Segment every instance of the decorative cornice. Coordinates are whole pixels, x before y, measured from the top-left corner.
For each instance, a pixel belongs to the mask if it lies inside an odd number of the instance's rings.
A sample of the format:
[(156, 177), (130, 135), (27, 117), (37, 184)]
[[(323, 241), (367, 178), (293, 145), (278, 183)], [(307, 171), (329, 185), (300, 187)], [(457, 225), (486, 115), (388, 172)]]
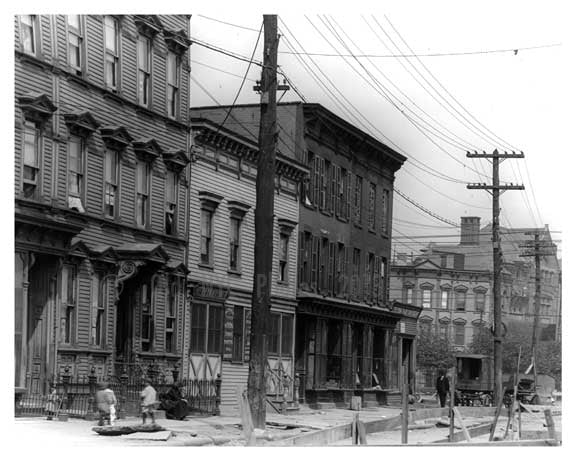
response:
[(228, 200), (228, 206), (231, 216), (240, 219), (242, 219), (251, 207), (247, 204), (238, 201), (232, 200)]
[(186, 51), (193, 42), (188, 38), (185, 29), (175, 30), (164, 29), (164, 35), (165, 39), (168, 49), (178, 54), (182, 54), (186, 52)]
[(122, 126), (114, 126), (108, 125), (100, 128), (101, 137), (108, 148), (115, 150), (120, 151), (124, 150), (133, 139), (128, 132), (127, 129)]
[(142, 138), (133, 141), (133, 148), (136, 156), (143, 160), (147, 162), (153, 162), (157, 158), (163, 154), (162, 149), (157, 141), (153, 138)]
[(176, 150), (172, 150), (164, 151), (162, 155), (163, 156), (163, 160), (166, 165), (168, 169), (179, 172), (188, 164), (190, 160), (183, 149)]
[(99, 128), (100, 124), (90, 112), (86, 110), (76, 110), (71, 112), (63, 114), (65, 122), (71, 132), (82, 137), (86, 137), (94, 132)]
[(38, 123), (44, 123), (57, 109), (50, 99), (45, 93), (29, 92), (17, 97), (19, 103), (24, 115), (27, 120)]
[(147, 36), (150, 38), (154, 38), (158, 33), (162, 31), (163, 27), (162, 23), (156, 15), (135, 15), (134, 20), (139, 33)]
[(202, 207), (206, 209), (213, 211), (217, 208), (223, 199), (223, 197), (215, 193), (208, 191), (199, 191), (198, 193), (200, 202)]

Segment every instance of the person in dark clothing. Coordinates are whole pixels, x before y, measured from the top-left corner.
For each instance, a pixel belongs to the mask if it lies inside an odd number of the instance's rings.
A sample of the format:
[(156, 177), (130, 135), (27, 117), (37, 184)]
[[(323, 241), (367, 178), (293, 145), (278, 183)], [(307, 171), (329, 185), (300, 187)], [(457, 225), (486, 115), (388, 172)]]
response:
[(448, 379), (444, 370), (440, 370), (439, 376), (438, 376), (436, 384), (436, 389), (440, 402), (440, 407), (445, 407), (446, 400), (446, 396), (450, 389)]
[(179, 388), (175, 383), (170, 388), (168, 392), (160, 395), (160, 408), (164, 410), (168, 419), (184, 420), (188, 413), (188, 408), (187, 401), (183, 399)]

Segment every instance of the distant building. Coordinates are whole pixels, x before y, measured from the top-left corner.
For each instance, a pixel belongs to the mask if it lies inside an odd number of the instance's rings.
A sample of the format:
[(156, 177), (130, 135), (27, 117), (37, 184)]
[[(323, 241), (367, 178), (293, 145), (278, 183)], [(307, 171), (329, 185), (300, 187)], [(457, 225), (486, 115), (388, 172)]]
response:
[[(458, 350), (469, 346), (479, 326), (493, 326), (492, 286), (493, 282), (492, 249), (492, 229), (490, 224), (480, 229), (480, 217), (461, 217), (460, 243), (454, 245), (430, 243), (418, 256), (410, 258), (406, 255), (397, 254), (391, 268), (391, 298), (422, 307), (422, 313), (419, 319), (420, 330), (428, 329), (445, 336)], [(501, 244), (503, 256), (502, 285), (502, 304), (503, 322), (523, 321), (531, 325), (534, 320), (535, 272), (534, 259), (519, 256), (526, 250), (520, 246), (534, 237), (526, 233), (537, 229), (509, 229), (501, 227)], [(560, 265), (556, 256), (556, 248), (546, 227), (540, 230), (547, 253), (554, 253), (541, 259), (541, 274), (542, 288), (540, 322), (543, 338), (553, 339), (560, 324), (561, 280)]]
[(178, 325), (184, 317), (186, 298), (186, 260), (189, 174), (187, 149), (189, 84), (188, 79), (189, 16), (20, 15), (15, 19), (15, 392), (43, 393), (64, 371), (75, 380), (94, 372), (100, 380), (126, 372), (137, 376), (149, 368), (170, 381), (173, 370), (181, 366), (183, 338)]

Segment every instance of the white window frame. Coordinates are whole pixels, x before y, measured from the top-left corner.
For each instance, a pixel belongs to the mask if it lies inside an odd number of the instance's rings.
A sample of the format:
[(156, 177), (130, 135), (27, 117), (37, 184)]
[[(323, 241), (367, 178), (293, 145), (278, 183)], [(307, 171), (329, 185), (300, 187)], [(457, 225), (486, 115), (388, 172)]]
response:
[(142, 106), (150, 108), (151, 104), (152, 84), (151, 80), (152, 54), (152, 39), (143, 35), (139, 35), (137, 41), (137, 49), (138, 71), (137, 83), (138, 99), (138, 103)]
[[(82, 73), (84, 61), (83, 43), (84, 39), (83, 30), (83, 15), (67, 15), (67, 47), (68, 63), (71, 68), (75, 70), (77, 75), (81, 75)], [(76, 21), (72, 22), (72, 19), (77, 19), (77, 24), (75, 24)]]
[[(119, 152), (115, 150), (107, 148), (104, 155), (104, 183), (103, 206), (104, 217), (115, 219), (118, 215), (119, 199), (120, 165), (121, 165)], [(107, 207), (112, 205), (113, 209), (113, 213), (109, 214)], [(109, 172), (109, 165), (114, 168), (115, 172)], [(113, 203), (110, 205), (109, 197), (113, 196)]]
[[(64, 264), (62, 268), (61, 287), (61, 307), (60, 330), (60, 342), (63, 344), (73, 345), (76, 340), (76, 323), (78, 295), (78, 274), (77, 267), (72, 264)], [(70, 289), (70, 281), (73, 285)]]
[[(213, 264), (213, 237), (214, 217), (215, 211), (207, 208), (201, 208), (200, 223), (200, 250), (199, 261), (201, 265), (212, 266)], [(205, 222), (208, 224), (208, 229), (204, 229), (205, 216), (209, 219)], [(202, 249), (205, 241), (206, 253), (202, 253)], [(204, 254), (206, 254), (206, 260), (202, 259)]]
[[(107, 14), (104, 18), (104, 35), (105, 39), (104, 43), (105, 51), (105, 60), (104, 73), (105, 83), (107, 87), (114, 90), (118, 90), (120, 85), (120, 71), (119, 67), (120, 47), (120, 28), (118, 19)], [(111, 38), (108, 36), (112, 34)]]
[[(85, 139), (77, 135), (70, 135), (68, 143), (68, 182), (67, 184), (69, 197), (77, 197), (82, 201), (84, 200), (85, 180), (86, 156)], [(72, 145), (79, 145), (77, 162), (79, 161), (80, 165), (73, 169), (72, 162)], [(73, 187), (77, 189), (77, 191), (73, 191)]]
[[(26, 198), (36, 198), (40, 195), (41, 179), (41, 140), (40, 131), (35, 124), (25, 121), (24, 125), (22, 143), (22, 182), (21, 191)], [(28, 155), (28, 149), (31, 146), (32, 159)], [(32, 142), (29, 142), (29, 137), (33, 137)], [(30, 193), (25, 192), (29, 189)]]
[[(180, 57), (175, 53), (171, 51), (168, 51), (166, 61), (166, 107), (168, 116), (175, 119), (178, 119), (179, 109), (180, 82)], [(171, 74), (173, 78), (169, 78)]]
[(92, 281), (92, 318), (90, 340), (91, 345), (103, 348), (106, 344), (106, 317), (108, 298), (108, 290), (107, 279), (105, 273), (101, 271), (95, 271)]
[[(38, 52), (38, 47), (37, 43), (38, 35), (38, 23), (36, 15), (19, 15), (20, 29), (20, 41), (23, 52), (32, 56), (36, 56)], [(29, 23), (25, 21), (29, 19)]]
[(165, 201), (165, 233), (168, 235), (178, 235), (178, 198), (179, 176), (177, 172), (169, 170), (167, 173), (165, 187), (166, 196)]
[(150, 194), (151, 180), (151, 166), (148, 162), (141, 160), (137, 160), (136, 165), (136, 199), (135, 204), (136, 208), (135, 212), (136, 224), (139, 227), (146, 228), (149, 226), (150, 218)]

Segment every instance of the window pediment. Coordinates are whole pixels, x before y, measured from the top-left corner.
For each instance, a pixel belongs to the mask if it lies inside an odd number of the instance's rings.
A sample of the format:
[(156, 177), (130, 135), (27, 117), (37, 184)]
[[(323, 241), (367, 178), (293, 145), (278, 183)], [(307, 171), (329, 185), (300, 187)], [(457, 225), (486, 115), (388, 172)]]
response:
[(125, 127), (119, 126), (103, 126), (100, 130), (102, 138), (107, 147), (114, 150), (121, 151), (125, 149), (132, 140), (132, 138), (128, 132)]
[(162, 155), (162, 149), (157, 141), (153, 138), (141, 138), (133, 142), (134, 151), (138, 158), (146, 162), (152, 162), (157, 158)]
[(455, 287), (454, 286), (454, 290), (458, 292), (466, 292), (468, 291), (468, 287), (463, 285), (459, 285)]
[(94, 132), (99, 128), (100, 124), (90, 112), (78, 110), (64, 114), (64, 119), (71, 132), (82, 137), (86, 137)]
[(155, 15), (136, 15), (134, 20), (139, 33), (147, 36), (150, 38), (154, 38), (163, 28), (162, 24), (159, 18)]
[(278, 218), (278, 223), (280, 230), (282, 234), (290, 235), (295, 227), (296, 227), (298, 223), (294, 221), (284, 218)]
[(456, 325), (464, 325), (468, 322), (465, 319), (461, 318), (455, 318), (452, 323)]
[(425, 290), (432, 290), (434, 287), (433, 283), (425, 282), (421, 284), (420, 285), (420, 289)]
[(446, 325), (450, 323), (450, 318), (445, 316), (446, 317), (443, 317), (438, 320), (440, 324)]
[(486, 322), (480, 319), (475, 319), (470, 323), (475, 326), (485, 326), (486, 324)]
[(449, 284), (443, 284), (442, 286), (441, 284), (441, 289), (446, 291), (451, 290), (452, 290), (452, 286)]
[(432, 323), (433, 319), (432, 317), (426, 315), (419, 317), (418, 321), (424, 323)]
[(33, 122), (39, 122), (41, 123), (47, 120), (56, 111), (57, 107), (52, 103), (50, 99), (45, 93), (30, 92), (18, 97), (18, 100), (22, 111), (26, 119)]
[(215, 193), (208, 191), (199, 191), (199, 199), (201, 203), (201, 207), (208, 210), (213, 211), (217, 208), (223, 199), (223, 197)]
[(168, 169), (179, 172), (189, 163), (189, 159), (186, 154), (184, 150), (179, 149), (177, 150), (172, 150), (166, 151), (162, 153), (163, 159)]
[(405, 282), (403, 286), (405, 288), (414, 288), (415, 284), (413, 282), (407, 281), (409, 282)]
[(487, 293), (488, 289), (486, 287), (480, 286), (478, 286), (473, 289), (473, 291), (476, 293), (483, 293), (483, 294)]
[(186, 52), (186, 51), (193, 42), (187, 37), (185, 30), (182, 29), (178, 30), (168, 30), (168, 29), (164, 31), (164, 35), (165, 39), (168, 49), (178, 54), (182, 54)]
[(228, 201), (228, 207), (230, 212), (230, 216), (234, 218), (243, 219), (245, 215), (248, 211), (250, 209), (250, 205), (243, 203), (239, 201)]

